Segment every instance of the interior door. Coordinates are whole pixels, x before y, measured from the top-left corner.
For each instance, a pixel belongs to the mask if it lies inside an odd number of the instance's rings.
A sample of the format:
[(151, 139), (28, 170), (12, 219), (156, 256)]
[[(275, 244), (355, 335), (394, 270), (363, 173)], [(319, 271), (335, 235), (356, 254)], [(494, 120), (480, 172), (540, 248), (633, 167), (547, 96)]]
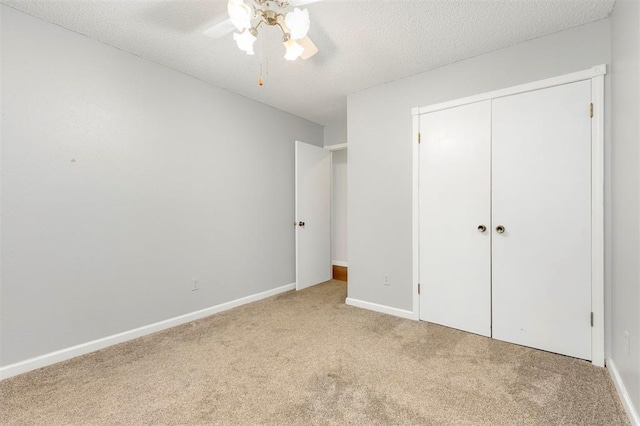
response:
[(486, 336), (491, 336), (491, 233), (490, 229), (491, 177), (491, 100), (420, 115), (420, 131), (421, 135), (419, 172), (420, 250), (420, 319)]
[(493, 338), (585, 359), (591, 359), (591, 333), (590, 322), (591, 300), (591, 120), (589, 113), (591, 98), (590, 81), (584, 81), (493, 100), (492, 110), (493, 260)]
[(295, 146), (295, 196), (296, 238), (296, 279), (297, 291), (331, 279), (331, 219), (331, 162), (330, 151), (319, 147), (296, 141)]

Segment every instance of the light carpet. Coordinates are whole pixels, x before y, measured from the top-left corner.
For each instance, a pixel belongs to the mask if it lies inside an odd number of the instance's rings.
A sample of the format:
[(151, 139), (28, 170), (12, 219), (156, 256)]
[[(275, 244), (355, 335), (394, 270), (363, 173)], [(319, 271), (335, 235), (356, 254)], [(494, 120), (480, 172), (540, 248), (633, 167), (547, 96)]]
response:
[(330, 425), (628, 425), (625, 414), (606, 370), (592, 366), (589, 362), (514, 345), (423, 322), (415, 322), (344, 305), (346, 283), (331, 281), (299, 292), (289, 292), (0, 382), (0, 423), (4, 425), (194, 424), (247, 425), (271, 424)]

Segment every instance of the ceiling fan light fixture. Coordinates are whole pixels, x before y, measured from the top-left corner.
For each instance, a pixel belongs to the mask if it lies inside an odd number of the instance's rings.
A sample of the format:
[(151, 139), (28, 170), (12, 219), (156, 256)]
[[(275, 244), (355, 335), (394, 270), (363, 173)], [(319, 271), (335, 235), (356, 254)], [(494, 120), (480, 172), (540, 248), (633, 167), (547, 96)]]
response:
[(229, 0), (227, 8), (229, 15), (231, 21), (238, 31), (242, 32), (244, 30), (251, 27), (251, 18), (253, 13), (251, 7), (245, 4), (243, 0)]
[(286, 49), (286, 52), (284, 56), (285, 60), (294, 61), (303, 54), (304, 48), (291, 37), (285, 36), (283, 43)]
[(254, 43), (257, 38), (254, 34), (251, 34), (256, 31), (250, 31), (254, 28), (250, 28), (241, 33), (234, 33), (233, 37), (236, 42), (239, 49), (245, 52), (249, 55), (254, 55), (253, 47)]
[(293, 61), (300, 57), (307, 59), (315, 55), (318, 51), (316, 45), (309, 39), (310, 21), (308, 10), (295, 7), (317, 2), (322, 0), (227, 0), (227, 10), (229, 18), (208, 29), (204, 30), (203, 34), (208, 37), (217, 38), (234, 31), (233, 37), (239, 49), (250, 55), (254, 55), (254, 44), (258, 37), (258, 30), (262, 28), (277, 27), (282, 31), (283, 36), (282, 40), (285, 47), (285, 60)]
[(302, 10), (298, 8), (294, 8), (294, 10), (286, 14), (285, 19), (285, 23), (286, 27), (290, 30), (291, 38), (296, 40), (304, 38), (307, 34), (309, 30), (310, 26), (310, 21), (309, 16), (308, 9)]

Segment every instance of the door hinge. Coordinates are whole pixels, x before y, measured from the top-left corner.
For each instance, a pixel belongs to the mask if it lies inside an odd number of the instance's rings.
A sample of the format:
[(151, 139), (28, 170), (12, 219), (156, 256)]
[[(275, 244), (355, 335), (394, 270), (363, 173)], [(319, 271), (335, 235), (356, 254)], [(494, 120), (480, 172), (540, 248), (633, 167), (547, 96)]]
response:
[(592, 328), (594, 325), (594, 314), (592, 311), (590, 314), (590, 324)]
[(594, 105), (592, 102), (590, 105), (590, 117), (593, 118), (594, 114)]
[(418, 133), (418, 143), (421, 143), (421, 133)]
[(420, 294), (420, 283), (418, 283), (418, 294)]

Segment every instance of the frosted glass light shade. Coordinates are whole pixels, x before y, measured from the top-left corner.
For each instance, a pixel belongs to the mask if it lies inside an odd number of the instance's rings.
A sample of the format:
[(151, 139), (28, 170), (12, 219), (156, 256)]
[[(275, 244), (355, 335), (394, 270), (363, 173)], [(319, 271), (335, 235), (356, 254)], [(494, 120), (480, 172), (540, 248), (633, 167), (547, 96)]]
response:
[(309, 14), (307, 9), (302, 10), (298, 8), (294, 8), (294, 10), (288, 13), (285, 18), (285, 24), (290, 31), (291, 38), (296, 40), (304, 38), (307, 34), (310, 27), (310, 23)]
[(285, 45), (286, 51), (284, 57), (286, 60), (293, 61), (297, 59), (301, 55), (304, 50), (304, 48), (292, 38), (282, 43)]
[(244, 32), (240, 33), (233, 33), (233, 37), (236, 42), (239, 49), (245, 52), (250, 55), (254, 55), (253, 45), (257, 37), (251, 34), (249, 30), (245, 30)]
[(246, 29), (251, 27), (251, 18), (252, 12), (251, 7), (245, 4), (243, 0), (228, 0), (228, 10), (229, 16), (231, 21), (238, 31), (242, 31)]

